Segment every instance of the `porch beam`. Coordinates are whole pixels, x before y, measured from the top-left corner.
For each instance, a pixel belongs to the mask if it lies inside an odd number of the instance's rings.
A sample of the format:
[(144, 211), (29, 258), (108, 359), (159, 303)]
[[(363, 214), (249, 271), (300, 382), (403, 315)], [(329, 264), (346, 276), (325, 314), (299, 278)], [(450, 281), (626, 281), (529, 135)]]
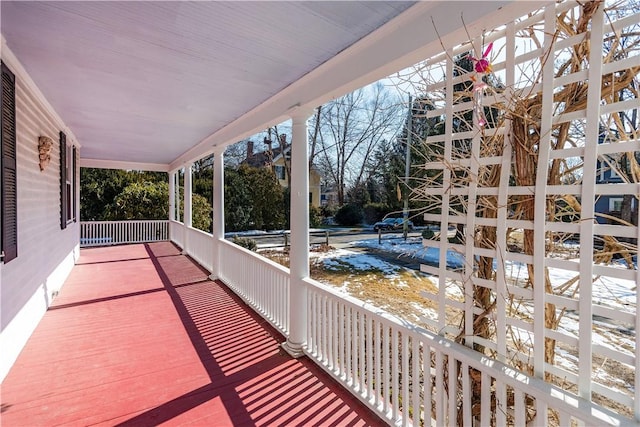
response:
[(214, 152), (213, 185), (213, 216), (212, 220), (213, 226), (212, 232), (213, 236), (212, 267), (212, 271), (209, 277), (213, 280), (218, 279), (220, 274), (220, 262), (221, 242), (224, 238), (225, 231), (224, 212), (224, 148), (217, 148)]
[(282, 347), (293, 357), (300, 357), (304, 355), (303, 349), (307, 339), (307, 289), (304, 280), (309, 277), (309, 210), (308, 133), (307, 120), (312, 113), (313, 109), (296, 109), (292, 115), (291, 180), (290, 192), (291, 196), (290, 220), (291, 226), (289, 312), (289, 335)]
[(146, 163), (136, 162), (120, 161), (96, 159), (80, 158), (80, 166), (87, 168), (111, 169), (122, 170), (137, 170), (146, 171), (169, 172), (169, 164)]

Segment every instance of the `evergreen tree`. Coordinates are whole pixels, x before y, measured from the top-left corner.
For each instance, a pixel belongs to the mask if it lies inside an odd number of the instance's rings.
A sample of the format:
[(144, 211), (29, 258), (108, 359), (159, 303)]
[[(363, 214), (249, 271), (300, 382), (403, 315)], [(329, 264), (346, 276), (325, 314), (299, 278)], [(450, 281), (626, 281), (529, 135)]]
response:
[(279, 229), (285, 227), (284, 191), (277, 181), (274, 173), (271, 168), (258, 168), (242, 165), (237, 169), (225, 169), (225, 220), (226, 228), (231, 231), (241, 231), (251, 229)]
[(168, 182), (167, 174), (162, 172), (153, 172), (131, 171), (89, 168), (81, 168), (80, 172), (81, 176), (80, 181), (80, 211), (81, 221), (93, 221), (110, 220), (109, 212), (114, 210), (114, 201), (119, 194), (128, 186), (133, 183), (154, 182)]

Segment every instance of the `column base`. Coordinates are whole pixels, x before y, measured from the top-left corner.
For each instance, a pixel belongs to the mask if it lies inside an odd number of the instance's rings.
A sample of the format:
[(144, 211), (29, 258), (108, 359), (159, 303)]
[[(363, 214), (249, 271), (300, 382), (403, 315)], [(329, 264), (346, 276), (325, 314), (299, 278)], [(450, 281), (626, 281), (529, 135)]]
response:
[(286, 342), (282, 343), (282, 347), (291, 357), (295, 358), (299, 358), (305, 356), (303, 349), (301, 344), (296, 344), (291, 342), (287, 340)]
[(218, 275), (217, 275), (213, 273), (211, 273), (208, 277), (210, 280), (215, 281), (219, 279)]

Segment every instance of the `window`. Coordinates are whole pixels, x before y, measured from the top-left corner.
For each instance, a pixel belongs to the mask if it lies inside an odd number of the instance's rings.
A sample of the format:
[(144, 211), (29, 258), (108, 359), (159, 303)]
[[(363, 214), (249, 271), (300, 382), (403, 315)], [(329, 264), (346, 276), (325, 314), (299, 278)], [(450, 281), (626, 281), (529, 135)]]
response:
[(1, 184), (1, 221), (2, 225), (1, 242), (3, 261), (6, 263), (17, 257), (17, 179), (16, 156), (16, 131), (15, 92), (15, 75), (1, 62), (1, 71), (2, 77), (1, 81), (2, 103), (1, 128)]
[(281, 165), (276, 165), (275, 167), (275, 171), (276, 177), (280, 180), (284, 180), (286, 179), (285, 172), (285, 167)]
[(60, 180), (61, 186), (60, 190), (61, 196), (61, 222), (60, 220), (61, 229), (65, 229), (69, 223), (76, 221), (75, 193), (76, 179), (76, 148), (72, 146), (67, 145), (66, 136), (64, 132), (60, 132)]
[(622, 210), (621, 207), (622, 209), (623, 198), (615, 197), (614, 199), (613, 197), (609, 199), (609, 211), (612, 212), (618, 212)]
[(602, 182), (615, 181), (619, 181), (621, 177), (618, 172), (621, 166), (620, 161), (613, 158), (609, 156), (600, 156), (597, 164), (599, 175), (599, 180)]

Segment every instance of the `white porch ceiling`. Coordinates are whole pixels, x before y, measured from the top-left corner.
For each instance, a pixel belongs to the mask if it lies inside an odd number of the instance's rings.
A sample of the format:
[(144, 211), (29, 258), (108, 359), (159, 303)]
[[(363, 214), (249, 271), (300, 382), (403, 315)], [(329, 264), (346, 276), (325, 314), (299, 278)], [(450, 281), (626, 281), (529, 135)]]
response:
[(425, 2), (420, 3), (395, 1), (199, 2), (23, 2), (1, 1), (1, 31), (6, 44), (24, 66), (42, 92), (79, 140), (83, 159), (174, 166), (208, 152), (216, 145), (227, 144), (281, 118), (295, 104), (313, 106), (381, 77), (389, 65), (399, 67), (421, 46), (439, 46), (431, 18), (437, 23), (440, 34), (449, 35), (461, 30), (463, 14), (468, 30), (478, 34), (482, 25), (505, 22), (530, 10), (522, 1), (517, 8), (511, 1)]

